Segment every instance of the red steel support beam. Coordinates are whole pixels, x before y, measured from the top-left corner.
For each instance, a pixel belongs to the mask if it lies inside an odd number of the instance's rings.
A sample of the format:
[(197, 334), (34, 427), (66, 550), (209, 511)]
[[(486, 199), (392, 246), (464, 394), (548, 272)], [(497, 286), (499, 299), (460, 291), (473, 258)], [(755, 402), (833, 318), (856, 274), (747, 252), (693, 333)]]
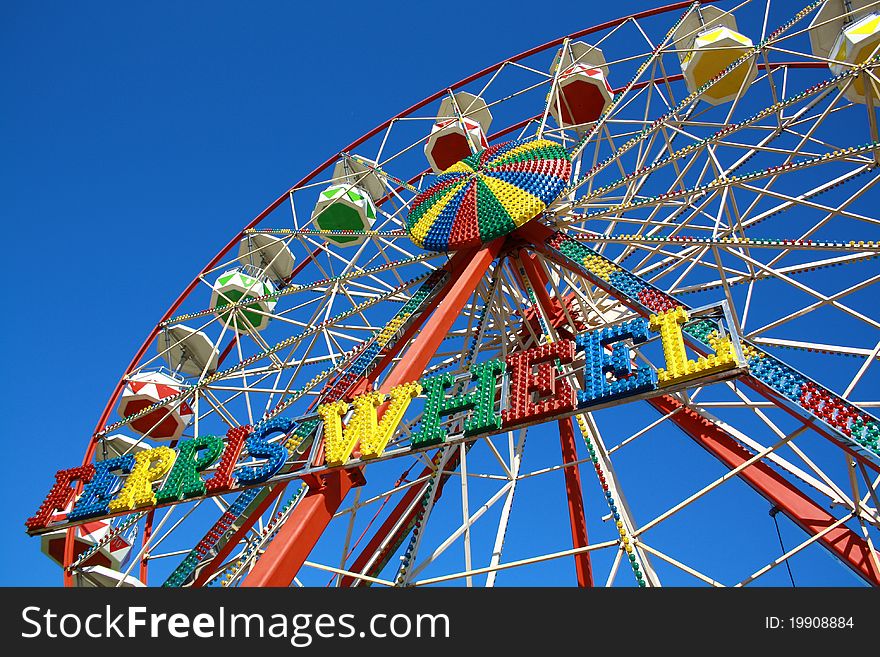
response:
[(155, 511), (151, 510), (147, 514), (142, 535), (142, 539), (141, 542), (145, 553), (141, 560), (139, 572), (139, 578), (144, 585), (147, 585), (148, 581), (148, 561), (146, 553), (148, 545), (152, 535), (154, 515)]
[[(838, 520), (765, 462), (759, 461), (741, 471), (738, 476), (806, 532), (815, 536)], [(729, 434), (671, 396), (661, 396), (647, 400), (656, 410), (665, 415), (678, 411), (670, 419), (695, 442), (732, 469), (751, 458), (753, 454), (747, 450)], [(842, 524), (816, 541), (872, 586), (880, 586), (880, 572), (871, 554), (871, 548), (863, 538)]]
[[(567, 496), (573, 548), (583, 548), (589, 545), (582, 489), (579, 468), (576, 464), (563, 469)], [(546, 316), (552, 315), (555, 305), (546, 288), (549, 278), (537, 260), (529, 254), (521, 250), (518, 255), (527, 279), (534, 291), (539, 305)], [(578, 459), (572, 418), (558, 420), (562, 458), (562, 463), (575, 463)], [(593, 581), (590, 554), (585, 551), (574, 555), (578, 586), (583, 587), (593, 587)]]
[[(363, 380), (354, 386), (350, 394), (353, 397), (367, 391), (372, 383), (378, 379), (381, 374), (393, 361), (404, 347), (412, 340), (414, 336), (422, 330), (422, 325), (425, 319), (436, 310), (446, 297), (452, 286), (448, 283), (429, 301), (427, 306), (421, 312), (419, 318), (410, 325), (399, 339), (381, 353), (382, 360), (376, 366)], [(452, 262), (446, 267), (452, 272)], [(383, 389), (390, 388), (386, 383)]]
[[(586, 547), (589, 543), (585, 515), (585, 508), (578, 465), (572, 465), (563, 468), (568, 505), (572, 537), (572, 544), (574, 548)], [(567, 418), (558, 421), (562, 459), (562, 463), (576, 463), (578, 457), (572, 419)], [(590, 556), (588, 552), (582, 552), (574, 555), (576, 574), (579, 587), (594, 587)]]
[[(241, 585), (247, 587), (270, 586), (289, 586), (346, 496), (355, 483), (346, 471), (334, 471), (323, 477), (319, 488), (310, 491), (279, 530), (276, 537), (256, 563), (253, 569)], [(498, 239), (476, 252), (460, 252), (449, 262), (452, 279), (447, 283), (449, 290), (406, 353), (406, 358), (398, 362), (383, 382), (379, 390), (386, 392), (399, 383), (417, 380), (454, 323), (476, 287), (501, 249), (504, 239)]]

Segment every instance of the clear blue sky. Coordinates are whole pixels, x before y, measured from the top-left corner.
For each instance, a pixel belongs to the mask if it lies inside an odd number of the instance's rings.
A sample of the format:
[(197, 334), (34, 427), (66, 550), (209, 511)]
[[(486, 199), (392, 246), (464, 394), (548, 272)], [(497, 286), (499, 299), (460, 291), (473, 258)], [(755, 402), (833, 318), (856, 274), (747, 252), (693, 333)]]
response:
[(2, 359), (5, 465), (1, 485), (5, 499), (0, 530), (0, 584), (56, 585), (61, 573), (23, 533), (23, 520), (36, 509), (56, 469), (77, 464), (103, 405), (138, 344), (184, 286), (245, 222), (316, 164), (385, 119), (440, 88), (505, 57), (569, 32), (654, 4), (642, 1), (621, 3), (554, 2), (544, 16), (536, 17), (536, 3), (483, 2), (465, 6), (415, 2), (241, 3), (217, 2), (84, 2), (2, 3), (0, 7), (0, 70), (4, 100), (0, 109), (0, 214), (7, 233), (6, 262), (16, 282), (6, 293), (15, 303), (2, 327), (4, 351)]

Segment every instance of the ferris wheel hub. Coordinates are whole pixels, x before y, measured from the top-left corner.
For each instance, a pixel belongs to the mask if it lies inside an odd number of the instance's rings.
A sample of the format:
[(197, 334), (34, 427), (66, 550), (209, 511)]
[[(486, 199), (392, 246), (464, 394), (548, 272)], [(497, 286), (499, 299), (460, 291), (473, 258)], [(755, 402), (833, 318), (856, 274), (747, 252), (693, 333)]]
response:
[(433, 186), (419, 194), (413, 202), (406, 223), (408, 234), (419, 247), (435, 251), (454, 251), (470, 247), (476, 247), (511, 233), (536, 217), (562, 192), (571, 174), (571, 162), (568, 152), (554, 141), (540, 139), (518, 140), (495, 145), (471, 155), (446, 169)]

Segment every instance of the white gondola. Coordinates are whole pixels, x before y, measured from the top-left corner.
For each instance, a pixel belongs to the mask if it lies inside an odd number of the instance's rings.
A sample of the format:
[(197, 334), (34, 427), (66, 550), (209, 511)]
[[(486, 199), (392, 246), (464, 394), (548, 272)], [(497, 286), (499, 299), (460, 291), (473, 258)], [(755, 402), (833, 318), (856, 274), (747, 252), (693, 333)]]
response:
[(204, 373), (211, 374), (217, 370), (219, 351), (205, 333), (181, 324), (164, 328), (156, 338), (156, 348), (158, 353), (166, 362), (171, 370), (193, 376), (200, 376)]
[[(838, 75), (847, 71), (853, 66), (862, 64), (880, 53), (880, 6), (872, 0), (828, 0), (816, 14), (811, 24), (809, 33), (812, 52), (816, 56), (830, 60), (829, 67), (834, 75)], [(846, 85), (844, 95), (850, 100), (861, 103), (867, 103), (865, 82), (869, 81), (875, 107), (880, 101), (880, 87), (866, 71)], [(871, 66), (871, 71), (877, 67)]]
[(333, 170), (333, 185), (351, 185), (356, 186), (367, 192), (374, 202), (378, 202), (386, 193), (386, 188), (376, 171), (377, 163), (374, 161), (359, 155), (353, 155), (349, 157), (344, 157), (337, 162)]
[(152, 448), (151, 444), (142, 438), (138, 439), (132, 438), (123, 434), (113, 434), (102, 439), (99, 444), (96, 451), (95, 458), (99, 461), (113, 458), (127, 454), (135, 455), (138, 453)]
[(239, 243), (238, 261), (241, 265), (254, 267), (262, 270), (267, 277), (278, 283), (284, 283), (291, 275), (295, 266), (295, 258), (283, 239), (261, 233), (254, 233), (246, 235)]
[(492, 121), (492, 115), (484, 99), (466, 92), (458, 92), (451, 96), (447, 95), (441, 102), (436, 121), (428, 137), (424, 150), (427, 159), (433, 171), (439, 173), (476, 151), (486, 148), (488, 144), (486, 136)]
[[(737, 24), (733, 15), (714, 6), (709, 5), (697, 7), (685, 17), (673, 33), (674, 44), (679, 57), (687, 88), (693, 94), (733, 63), (753, 50), (753, 41), (737, 30)], [(744, 94), (757, 75), (757, 67), (754, 56), (727, 73), (701, 94), (700, 98), (714, 106), (732, 101), (738, 96)]]

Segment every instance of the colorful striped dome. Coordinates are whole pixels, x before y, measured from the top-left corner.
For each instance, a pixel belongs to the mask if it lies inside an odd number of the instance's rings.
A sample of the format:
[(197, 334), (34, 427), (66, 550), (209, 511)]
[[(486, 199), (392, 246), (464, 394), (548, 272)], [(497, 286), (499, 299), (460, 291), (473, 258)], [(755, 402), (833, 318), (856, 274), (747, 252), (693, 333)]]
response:
[(422, 248), (435, 251), (451, 251), (478, 246), (510, 233), (539, 215), (559, 194), (568, 182), (571, 172), (571, 164), (567, 151), (559, 144), (542, 138), (501, 143), (471, 155), (447, 169), (439, 175), (436, 183), (415, 198), (406, 220), (406, 228), (414, 243)]

